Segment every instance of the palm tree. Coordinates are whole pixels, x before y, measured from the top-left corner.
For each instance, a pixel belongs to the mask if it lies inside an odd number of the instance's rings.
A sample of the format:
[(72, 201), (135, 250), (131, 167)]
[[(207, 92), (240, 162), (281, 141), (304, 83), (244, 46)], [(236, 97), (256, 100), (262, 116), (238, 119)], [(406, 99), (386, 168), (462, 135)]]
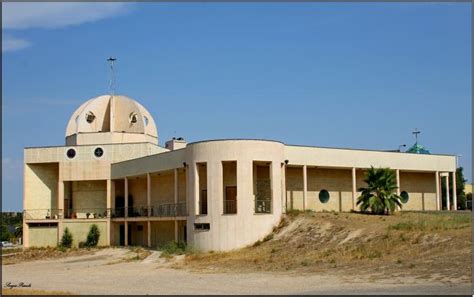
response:
[(377, 168), (371, 167), (367, 172), (364, 180), (367, 185), (367, 188), (358, 188), (362, 192), (357, 201), (357, 205), (360, 205), (361, 212), (366, 212), (370, 209), (371, 212), (375, 214), (385, 214), (387, 215), (394, 212), (397, 206), (401, 208), (402, 206), (400, 201), (401, 197), (396, 192), (397, 186), (395, 172), (389, 168)]

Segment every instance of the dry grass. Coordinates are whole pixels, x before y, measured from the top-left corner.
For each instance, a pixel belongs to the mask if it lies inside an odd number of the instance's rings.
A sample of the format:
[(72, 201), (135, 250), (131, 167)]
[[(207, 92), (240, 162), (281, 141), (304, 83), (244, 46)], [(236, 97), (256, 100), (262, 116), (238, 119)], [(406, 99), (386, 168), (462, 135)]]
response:
[(14, 289), (3, 288), (2, 291), (2, 296), (17, 295), (72, 295), (71, 293), (62, 291), (48, 291), (42, 290), (26, 289), (22, 289), (12, 288)]
[(349, 276), (364, 273), (382, 277), (389, 275), (399, 276), (410, 275), (423, 278), (430, 277), (443, 281), (448, 277), (452, 279), (470, 280), (471, 270), (470, 262), (471, 256), (471, 224), (470, 213), (453, 213), (439, 212), (435, 213), (411, 212), (403, 212), (390, 216), (365, 215), (356, 213), (306, 213), (292, 214), (285, 218), (272, 234), (250, 247), (226, 253), (200, 253), (188, 256), (174, 267), (187, 268), (200, 271), (238, 271), (242, 272), (261, 271), (290, 271), (299, 273), (312, 272), (324, 272), (330, 270), (334, 273), (342, 273)]
[(88, 255), (92, 254), (100, 248), (93, 248), (85, 249), (81, 248), (61, 249), (50, 247), (43, 248), (26, 248), (22, 250), (18, 251), (18, 254), (2, 257), (2, 265), (16, 264), (18, 263), (30, 261), (41, 260), (56, 258), (60, 258), (72, 256)]

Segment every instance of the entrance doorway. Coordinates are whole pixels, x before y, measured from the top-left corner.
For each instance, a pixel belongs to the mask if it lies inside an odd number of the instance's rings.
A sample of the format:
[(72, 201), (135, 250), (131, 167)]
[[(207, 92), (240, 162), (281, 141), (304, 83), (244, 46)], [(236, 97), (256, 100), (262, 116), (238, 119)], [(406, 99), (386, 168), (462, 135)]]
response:
[[(125, 244), (125, 225), (123, 224), (120, 225), (119, 234), (119, 244), (120, 246), (124, 246)], [(132, 230), (130, 222), (128, 225), (128, 245), (132, 244), (131, 243), (132, 237)]]

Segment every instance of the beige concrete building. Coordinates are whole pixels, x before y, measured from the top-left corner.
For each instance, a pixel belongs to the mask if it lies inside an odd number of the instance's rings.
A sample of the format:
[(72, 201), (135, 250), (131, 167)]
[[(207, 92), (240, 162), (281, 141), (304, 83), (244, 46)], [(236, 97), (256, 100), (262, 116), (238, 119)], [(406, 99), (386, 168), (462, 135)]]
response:
[[(282, 214), (291, 209), (322, 211), (350, 211), (356, 209), (357, 189), (363, 186), (364, 172), (371, 167), (389, 167), (395, 170), (400, 192), (407, 198), (402, 210), (438, 210), (442, 209), (440, 191), (442, 183), (455, 176), (456, 156), (288, 145), (278, 141), (238, 139), (201, 141), (188, 144), (181, 138), (169, 140), (164, 147), (159, 147), (157, 129), (152, 116), (143, 106), (128, 97), (105, 95), (88, 100), (75, 111), (67, 125), (65, 146), (24, 148), (24, 246), (56, 246), (66, 227), (72, 232), (75, 246), (85, 240), (90, 226), (95, 223), (101, 232), (99, 245), (135, 245), (156, 247), (170, 241), (184, 241), (202, 250), (228, 250), (249, 245), (267, 235), (280, 220)], [(457, 197), (448, 197), (448, 209), (456, 209)]]

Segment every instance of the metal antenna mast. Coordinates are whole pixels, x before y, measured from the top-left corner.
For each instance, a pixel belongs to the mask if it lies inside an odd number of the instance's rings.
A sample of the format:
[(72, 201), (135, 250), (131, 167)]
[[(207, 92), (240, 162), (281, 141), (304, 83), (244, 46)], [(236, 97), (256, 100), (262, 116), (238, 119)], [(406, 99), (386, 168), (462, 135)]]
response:
[(111, 57), (110, 58), (106, 60), (109, 62), (110, 66), (110, 74), (109, 89), (110, 95), (112, 95), (113, 96), (115, 92), (115, 79), (114, 62), (118, 59)]
[(418, 134), (422, 133), (421, 132), (420, 130), (419, 132), (417, 128), (414, 129), (416, 130), (411, 133), (415, 135), (416, 143), (418, 143)]

